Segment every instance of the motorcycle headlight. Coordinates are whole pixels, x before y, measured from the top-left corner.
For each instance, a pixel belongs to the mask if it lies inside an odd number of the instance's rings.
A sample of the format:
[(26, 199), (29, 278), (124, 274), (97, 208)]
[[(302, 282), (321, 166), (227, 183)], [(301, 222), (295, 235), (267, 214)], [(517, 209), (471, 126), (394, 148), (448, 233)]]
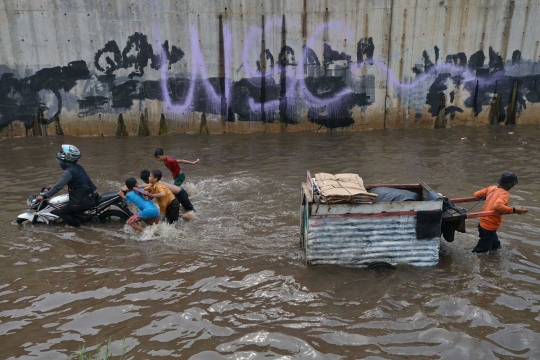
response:
[(29, 196), (27, 200), (27, 205), (30, 206), (32, 205), (32, 203), (35, 199), (35, 197), (33, 196)]

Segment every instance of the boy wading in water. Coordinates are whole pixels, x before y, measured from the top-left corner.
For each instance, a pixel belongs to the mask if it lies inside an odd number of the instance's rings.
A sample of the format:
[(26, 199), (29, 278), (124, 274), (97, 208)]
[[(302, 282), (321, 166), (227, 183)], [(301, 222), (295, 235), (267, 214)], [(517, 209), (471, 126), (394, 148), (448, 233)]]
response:
[(195, 161), (191, 161), (179, 159), (179, 160), (170, 157), (165, 155), (163, 148), (157, 148), (154, 153), (155, 158), (160, 161), (164, 162), (165, 166), (171, 171), (174, 181), (174, 185), (179, 186), (184, 182), (186, 177), (181, 168), (179, 164), (189, 164), (194, 165), (198, 163), (199, 159)]
[(170, 190), (165, 187), (160, 181), (162, 176), (161, 170), (153, 170), (149, 176), (149, 185), (145, 187), (145, 190), (149, 192), (148, 195), (149, 197), (156, 198), (157, 203), (158, 203), (161, 215), (165, 215), (167, 219), (169, 224), (171, 224), (177, 221), (179, 216), (179, 211), (180, 205), (179, 201), (175, 197)]
[(490, 186), (474, 193), (473, 196), (485, 198), (485, 203), (482, 211), (496, 211), (500, 214), (490, 216), (482, 217), (478, 227), (480, 239), (472, 252), (480, 253), (499, 248), (501, 246), (496, 232), (502, 223), (502, 214), (512, 214), (510, 213), (523, 214), (529, 211), (524, 207), (510, 207), (507, 205), (510, 197), (509, 190), (519, 183), (516, 173), (507, 171), (502, 174), (497, 186)]
[(118, 195), (124, 199), (129, 203), (134, 203), (139, 208), (139, 212), (128, 219), (126, 223), (136, 230), (142, 232), (143, 230), (142, 226), (137, 223), (143, 221), (149, 224), (158, 224), (160, 220), (159, 211), (152, 201), (144, 198), (145, 193), (140, 190), (135, 178), (129, 178), (124, 182), (127, 188), (120, 191)]
[[(194, 218), (194, 214), (191, 212), (196, 212), (193, 206), (185, 189), (162, 181), (160, 181), (160, 185), (161, 184), (170, 190), (187, 212), (182, 216), (183, 220), (191, 220)], [(140, 174), (140, 178), (144, 183), (149, 184), (150, 171), (146, 170), (142, 170)]]

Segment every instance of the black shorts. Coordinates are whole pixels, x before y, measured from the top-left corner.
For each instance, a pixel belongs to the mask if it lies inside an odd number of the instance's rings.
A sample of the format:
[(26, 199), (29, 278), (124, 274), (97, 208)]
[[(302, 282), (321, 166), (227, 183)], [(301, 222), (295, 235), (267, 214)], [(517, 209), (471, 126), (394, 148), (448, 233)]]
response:
[(176, 198), (167, 206), (166, 211), (166, 217), (169, 224), (171, 224), (179, 220), (179, 213), (180, 205), (179, 201)]
[(184, 208), (187, 211), (194, 211), (194, 208), (192, 204), (189, 199), (187, 192), (182, 188), (180, 188), (180, 190), (176, 196), (176, 198)]

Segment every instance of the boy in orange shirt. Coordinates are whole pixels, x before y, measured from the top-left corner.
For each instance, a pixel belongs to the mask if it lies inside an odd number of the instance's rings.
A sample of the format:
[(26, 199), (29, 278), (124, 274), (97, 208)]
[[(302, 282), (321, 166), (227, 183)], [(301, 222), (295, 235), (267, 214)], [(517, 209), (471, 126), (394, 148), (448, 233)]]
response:
[(497, 186), (490, 186), (474, 193), (473, 196), (477, 197), (481, 197), (486, 200), (482, 211), (497, 211), (499, 215), (486, 216), (481, 218), (480, 223), (478, 227), (480, 239), (472, 252), (480, 253), (499, 248), (500, 244), (496, 231), (502, 225), (502, 214), (512, 214), (510, 213), (523, 214), (529, 211), (524, 207), (510, 207), (507, 205), (510, 197), (509, 190), (519, 183), (517, 176), (514, 172), (504, 171)]
[(160, 211), (160, 215), (165, 215), (167, 219), (169, 224), (171, 224), (177, 221), (179, 217), (179, 212), (180, 204), (178, 200), (172, 193), (171, 191), (162, 184), (160, 182), (162, 175), (161, 170), (154, 170), (150, 173), (149, 180), (149, 185), (143, 189), (148, 192), (148, 196), (152, 198), (156, 198)]

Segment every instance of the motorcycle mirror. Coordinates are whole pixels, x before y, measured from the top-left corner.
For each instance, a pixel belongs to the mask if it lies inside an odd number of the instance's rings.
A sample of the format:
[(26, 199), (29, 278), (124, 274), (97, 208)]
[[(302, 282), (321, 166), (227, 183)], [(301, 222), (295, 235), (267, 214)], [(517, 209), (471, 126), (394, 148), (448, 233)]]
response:
[(34, 202), (35, 198), (34, 196), (29, 196), (27, 200), (27, 204), (28, 206), (32, 206), (33, 202)]

